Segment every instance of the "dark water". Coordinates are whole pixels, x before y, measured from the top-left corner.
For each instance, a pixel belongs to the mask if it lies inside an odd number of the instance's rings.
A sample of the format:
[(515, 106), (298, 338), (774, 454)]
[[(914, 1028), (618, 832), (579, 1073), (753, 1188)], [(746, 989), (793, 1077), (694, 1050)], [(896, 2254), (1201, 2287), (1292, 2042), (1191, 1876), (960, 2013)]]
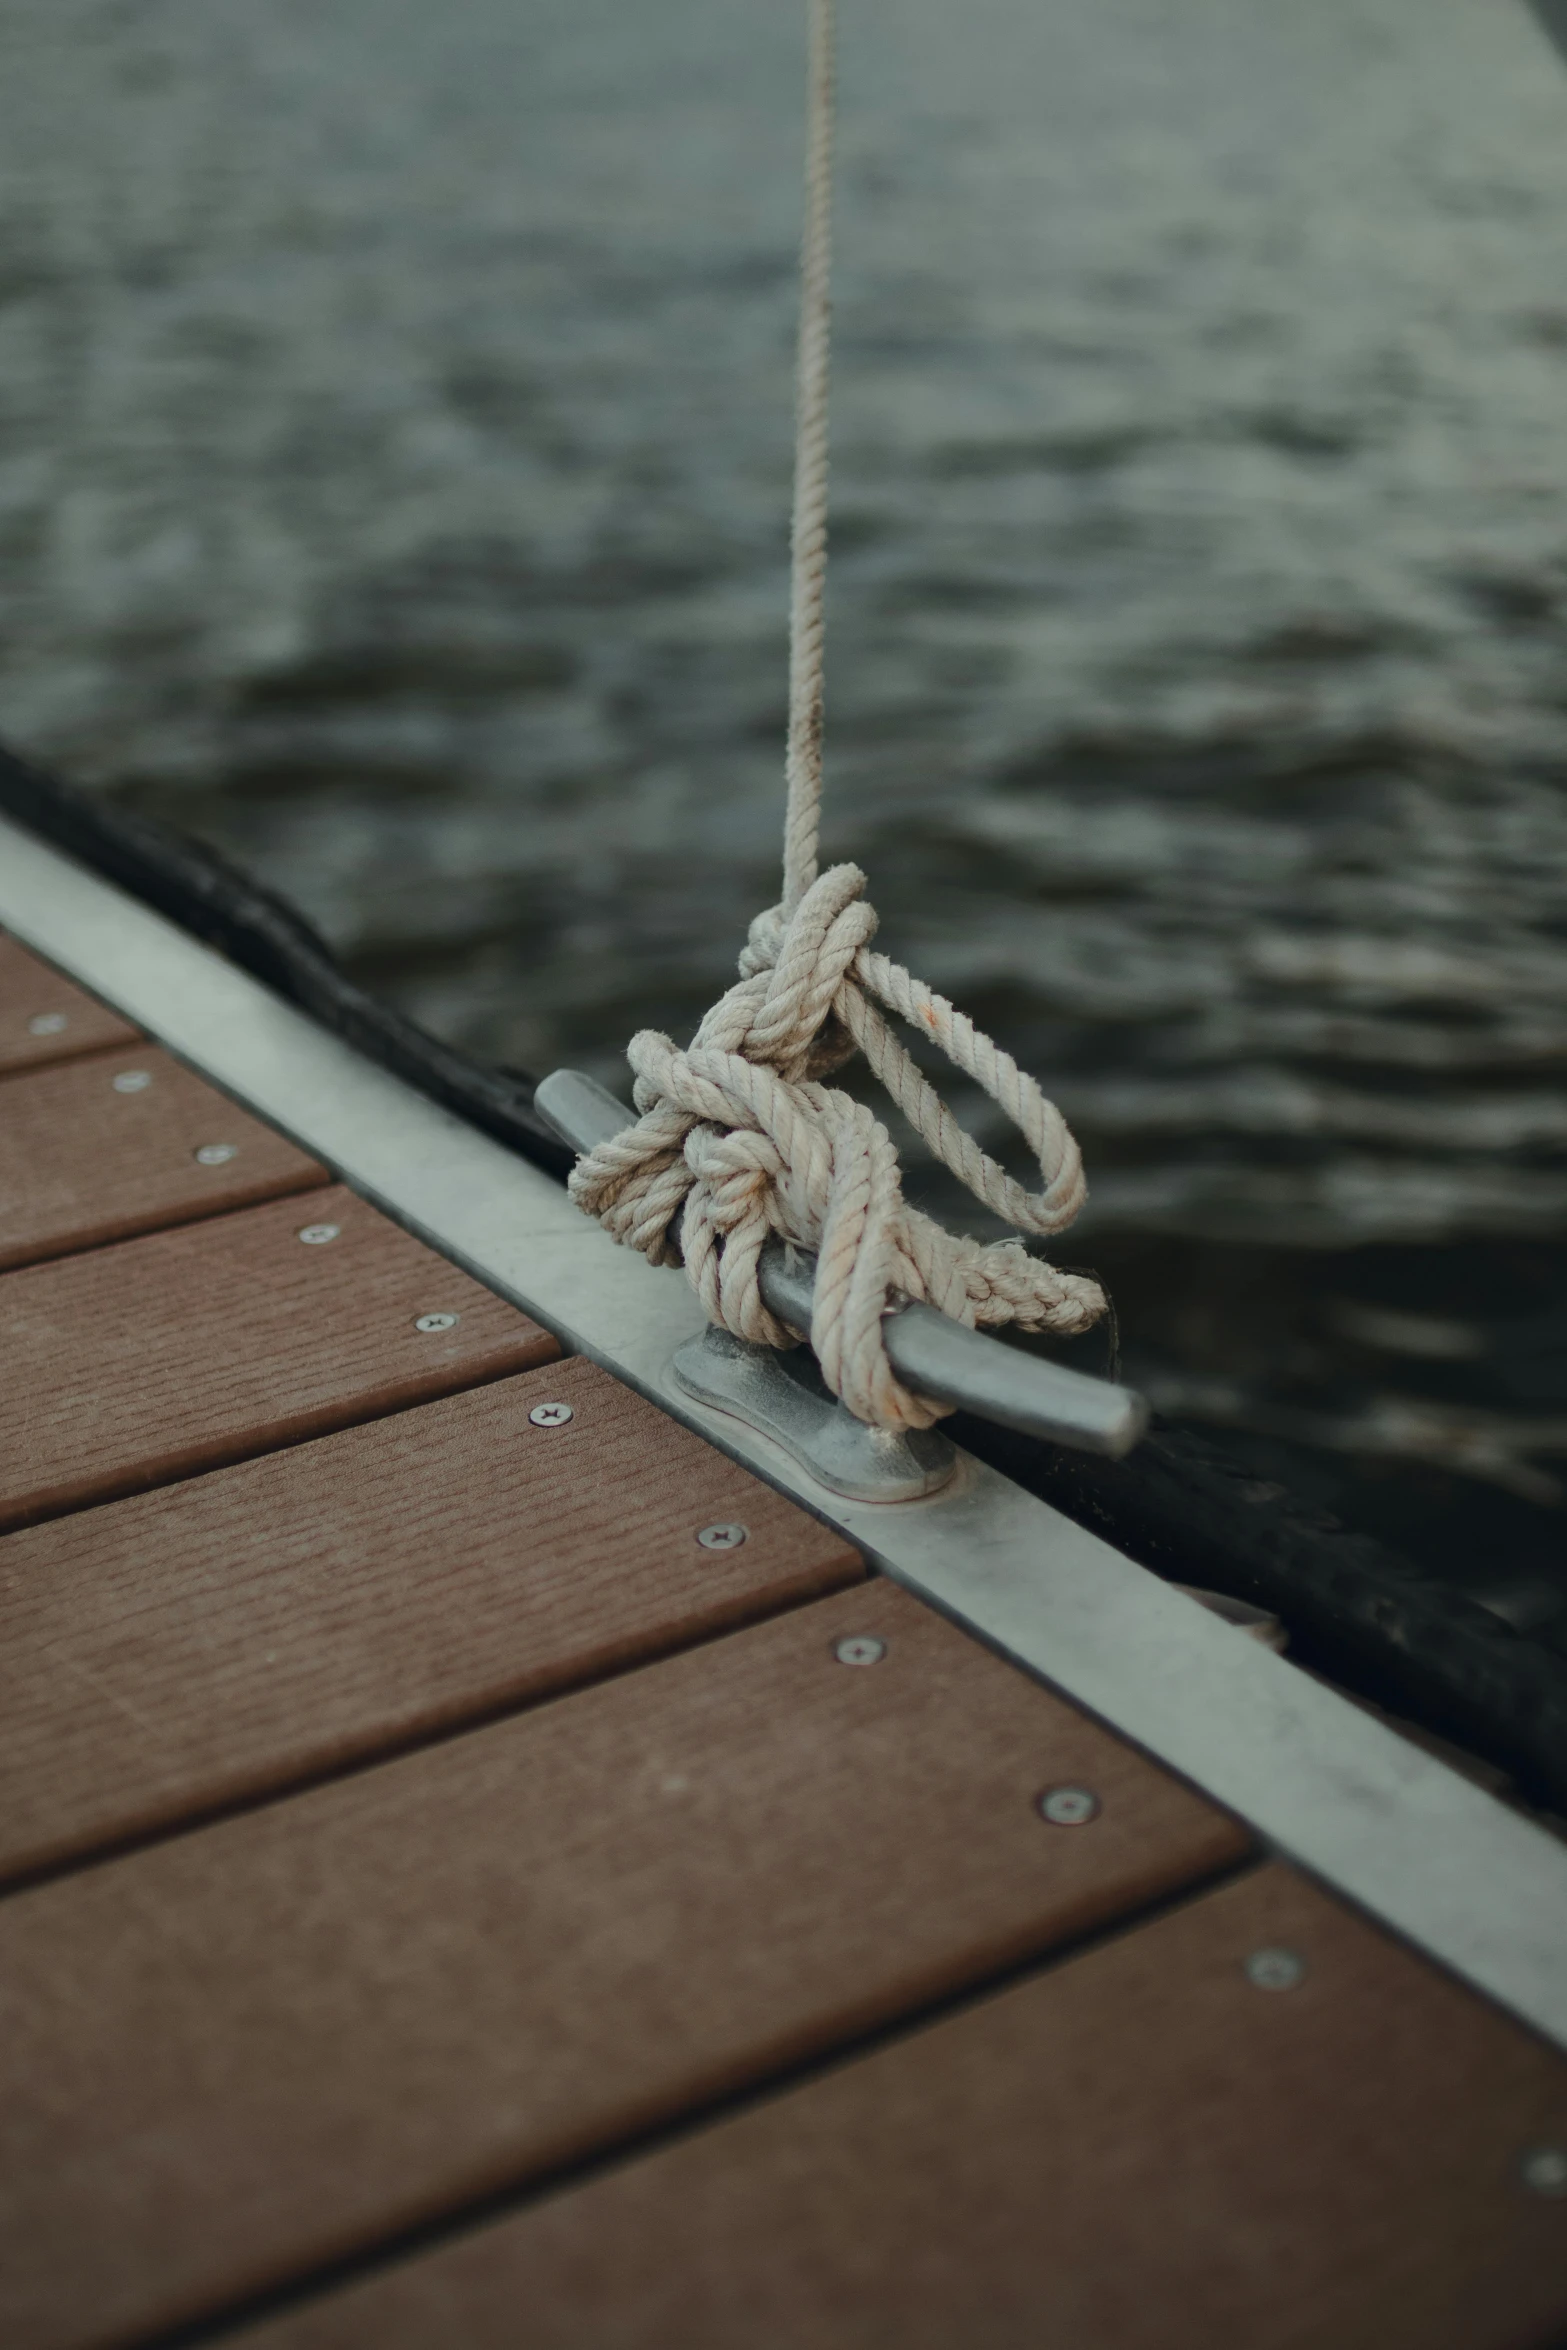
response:
[[(1159, 1399), (1529, 1619), (1567, 1618), (1560, 1526), (1567, 1388), (1567, 78), (1520, 9), (1491, 0), (1093, 0), (845, 0), (835, 564), (831, 598), (830, 847), (867, 865), (889, 948), (963, 1003), (1050, 1081), (1085, 1141), (1094, 1201), (1072, 1249), (1112, 1278), (1130, 1365)], [(308, 910), (360, 976), (471, 1049), (526, 1067), (577, 1059), (608, 1075), (632, 1025), (690, 1026), (727, 975), (750, 912), (773, 895), (779, 801), (800, 12), (775, 0), (13, 0), (0, 22), (0, 730), (68, 771), (213, 838)]]

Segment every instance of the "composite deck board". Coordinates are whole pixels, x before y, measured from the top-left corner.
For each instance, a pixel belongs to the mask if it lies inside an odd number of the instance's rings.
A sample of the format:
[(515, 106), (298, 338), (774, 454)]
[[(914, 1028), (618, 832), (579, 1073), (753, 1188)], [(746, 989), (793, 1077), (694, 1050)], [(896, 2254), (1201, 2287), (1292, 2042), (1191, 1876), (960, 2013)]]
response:
[[(59, 1862), (647, 1658), (861, 1578), (863, 1565), (842, 1538), (593, 1365), (573, 1359), (161, 1490), (11, 1534), (0, 1547), (0, 1879)], [(569, 1403), (575, 1417), (560, 1427), (535, 1427), (528, 1414), (546, 1401)], [(715, 1552), (696, 1538), (713, 1525), (745, 1528), (740, 1547)]]
[[(894, 1586), (877, 1580), (496, 1724), (25, 1892), (0, 1905), (0, 2179), (0, 2335), (9, 2350), (56, 2350), (131, 2341), (693, 2108), (1235, 1862), (1247, 1848), (1238, 1825)], [(1103, 1809), (1083, 1827), (1047, 1826), (1036, 1799), (1063, 1781), (1093, 1787)], [(875, 1664), (840, 1662), (839, 1641), (870, 1636), (886, 1644)]]
[(166, 1054), (144, 1043), (131, 1050), (97, 1055), (11, 1078), (0, 1095), (0, 1271), (328, 1183), (327, 1170)]
[(0, 932), (0, 1075), (65, 1060), (86, 1052), (134, 1043), (139, 1031), (8, 936)]
[[(533, 1365), (556, 1354), (555, 1342), (532, 1322), (343, 1188), (334, 1187), (0, 1275), (0, 1347), (7, 1373), (0, 1399), (0, 1527), (29, 1522), (162, 1483)], [(448, 1330), (420, 1331), (417, 1319), (447, 1312), (459, 1317)], [(299, 1233), (336, 1226), (325, 1245), (308, 1245)]]
[[(1567, 2200), (1530, 2192), (1520, 2168), (1530, 2149), (1567, 2142), (1567, 2067), (1559, 2056), (1287, 1869), (1257, 1870), (1097, 1949), (786, 2094), (246, 2335), (260, 2350), (794, 2350), (1424, 2350), (1551, 2350), (1567, 2329)], [(1256, 1989), (1244, 1970), (1249, 1954), (1280, 1945), (1305, 1959), (1306, 1977), (1294, 1990)]]

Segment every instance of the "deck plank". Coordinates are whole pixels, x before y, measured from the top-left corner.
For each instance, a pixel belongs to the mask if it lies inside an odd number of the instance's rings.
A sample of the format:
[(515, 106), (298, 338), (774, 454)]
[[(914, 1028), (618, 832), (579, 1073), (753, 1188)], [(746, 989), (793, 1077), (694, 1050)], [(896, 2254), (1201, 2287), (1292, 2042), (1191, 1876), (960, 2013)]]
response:
[[(341, 1187), (336, 1187), (0, 1275), (0, 1339), (8, 1372), (0, 1400), (0, 1527), (22, 1524), (150, 1487), (533, 1365), (554, 1355), (556, 1343), (538, 1326)], [(420, 1332), (417, 1318), (448, 1311), (460, 1317), (451, 1329)], [(307, 1245), (299, 1234), (336, 1227), (326, 1245)]]
[[(1246, 1847), (1236, 1824), (895, 1587), (878, 1580), (516, 1717), (13, 1897), (0, 1906), (0, 2178), (0, 2335), (9, 2350), (64, 2350), (128, 2341), (496, 2188), (580, 2157), (1234, 1862)], [(1093, 1786), (1104, 1808), (1086, 1827), (1049, 1827), (1035, 1808), (1041, 1789), (1064, 1780)], [(887, 1644), (870, 1666), (839, 1661), (837, 1642), (870, 1635)]]
[[(1567, 2142), (1567, 2064), (1529, 2035), (1287, 1869), (1273, 1866), (784, 2097), (245, 2336), (259, 2350), (583, 2350), (1039, 2350), (1546, 2350), (1567, 2328), (1567, 2199), (1529, 2192), (1520, 2171), (1528, 2149)], [(1306, 1979), (1293, 1990), (1257, 1990), (1243, 1971), (1249, 1953), (1281, 1945), (1305, 1957)]]
[(69, 1059), (79, 1054), (134, 1043), (139, 1031), (4, 933), (0, 933), (0, 1075)]
[[(0, 1271), (327, 1184), (327, 1170), (159, 1049), (141, 1043), (132, 1051), (79, 1059), (10, 1079), (0, 1099)], [(218, 1150), (231, 1154), (214, 1165)]]
[[(859, 1579), (865, 1569), (846, 1541), (592, 1364), (569, 1360), (184, 1483), (12, 1534), (0, 1546), (0, 1878), (52, 1865), (645, 1659)], [(696, 1535), (712, 1525), (743, 1525), (745, 1542), (728, 1553), (701, 1546)], [(568, 1402), (576, 1416), (562, 1427), (535, 1428), (528, 1413), (546, 1400)]]

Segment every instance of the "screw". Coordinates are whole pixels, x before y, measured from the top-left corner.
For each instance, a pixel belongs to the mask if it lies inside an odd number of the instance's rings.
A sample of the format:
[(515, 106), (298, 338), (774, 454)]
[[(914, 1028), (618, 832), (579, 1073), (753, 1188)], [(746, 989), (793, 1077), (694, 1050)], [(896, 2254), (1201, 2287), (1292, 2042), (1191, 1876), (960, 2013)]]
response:
[(198, 1147), (193, 1154), (196, 1162), (203, 1166), (219, 1166), (227, 1163), (237, 1156), (237, 1146), (226, 1143), (209, 1143)]
[(119, 1072), (112, 1080), (112, 1088), (120, 1094), (134, 1094), (148, 1088), (152, 1082), (151, 1074), (144, 1070), (135, 1069)]
[(711, 1524), (699, 1530), (696, 1536), (697, 1542), (707, 1550), (721, 1552), (731, 1551), (743, 1545), (747, 1539), (748, 1529), (739, 1522)]
[(449, 1330), (457, 1325), (459, 1318), (458, 1314), (447, 1312), (434, 1312), (420, 1315), (415, 1321), (414, 1326), (420, 1333), (429, 1334)]
[(1304, 1960), (1295, 1951), (1281, 1947), (1264, 1947), (1250, 1954), (1243, 1965), (1248, 1980), (1256, 1987), (1268, 1991), (1283, 1991), (1298, 1987), (1307, 1972)]
[(330, 1223), (314, 1223), (298, 1229), (297, 1238), (306, 1245), (325, 1245), (340, 1236), (340, 1226)]
[(538, 1404), (530, 1410), (529, 1419), (533, 1425), (543, 1428), (555, 1428), (570, 1422), (574, 1417), (574, 1408), (569, 1404), (558, 1400)]
[(887, 1655), (887, 1643), (875, 1635), (862, 1635), (842, 1638), (835, 1644), (833, 1652), (835, 1659), (845, 1665), (860, 1667), (875, 1665)]
[(1087, 1824), (1097, 1817), (1101, 1808), (1099, 1799), (1093, 1791), (1083, 1786), (1066, 1784), (1050, 1788), (1039, 1797), (1037, 1807), (1041, 1815), (1049, 1824), (1067, 1827), (1075, 1827)]
[(1522, 2157), (1519, 2168), (1523, 2183), (1533, 2194), (1552, 2199), (1567, 2197), (1567, 2146), (1544, 2144), (1529, 2149)]
[(28, 1033), (34, 1036), (42, 1037), (60, 1034), (68, 1025), (67, 1015), (59, 1012), (45, 1012), (33, 1016), (27, 1023)]

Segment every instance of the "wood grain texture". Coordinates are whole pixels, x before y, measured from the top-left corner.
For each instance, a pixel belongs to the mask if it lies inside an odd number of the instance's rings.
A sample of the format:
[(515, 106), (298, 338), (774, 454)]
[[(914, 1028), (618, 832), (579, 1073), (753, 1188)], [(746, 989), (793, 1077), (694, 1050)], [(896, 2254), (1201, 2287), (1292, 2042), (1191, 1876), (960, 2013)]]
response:
[[(245, 2336), (261, 2350), (763, 2350), (1353, 2350), (1549, 2350), (1567, 2326), (1567, 2202), (1527, 2192), (1518, 2165), (1528, 2147), (1567, 2140), (1567, 2065), (1521, 2030), (1284, 1868), (1268, 1868), (806, 2087)], [(1248, 1952), (1283, 1943), (1306, 1957), (1308, 1978), (1293, 1991), (1256, 1990), (1242, 1971)]]
[(134, 1042), (140, 1032), (5, 934), (0, 934), (0, 1075), (72, 1058), (79, 1054)]
[[(789, 2063), (1237, 1858), (1245, 1842), (1236, 1825), (908, 1596), (879, 1580), (514, 1718), (14, 1897), (0, 1907), (0, 2180), (0, 2337), (11, 2350), (119, 2343), (600, 2146)], [(1089, 1828), (1050, 1829), (1035, 1810), (1040, 1788), (1065, 1778), (1097, 1787), (1105, 1809)], [(841, 1664), (834, 1643), (867, 1632), (889, 1643), (875, 1666)]]
[[(574, 1359), (206, 1476), (8, 1536), (0, 1554), (0, 1877), (52, 1864), (646, 1658), (861, 1578), (864, 1567), (844, 1540), (596, 1367)], [(702, 1548), (699, 1529), (739, 1521), (749, 1531), (732, 1554)], [(576, 1417), (561, 1428), (534, 1428), (528, 1411), (545, 1399), (569, 1401)]]
[[(0, 1271), (328, 1183), (327, 1170), (159, 1049), (138, 1043), (133, 1051), (94, 1056), (10, 1079), (0, 1091)], [(215, 1145), (235, 1154), (220, 1165), (203, 1164), (195, 1153)], [(135, 1091), (114, 1082), (128, 1077), (147, 1080)]]
[[(555, 1354), (555, 1342), (526, 1317), (423, 1246), (345, 1189), (336, 1187), (0, 1276), (0, 1346), (7, 1372), (0, 1398), (0, 1526), (24, 1523), (175, 1479), (537, 1363)], [(325, 1246), (306, 1246), (297, 1236), (306, 1223), (339, 1225), (339, 1236)], [(459, 1314), (455, 1328), (429, 1335), (415, 1329), (416, 1318), (432, 1311)]]

